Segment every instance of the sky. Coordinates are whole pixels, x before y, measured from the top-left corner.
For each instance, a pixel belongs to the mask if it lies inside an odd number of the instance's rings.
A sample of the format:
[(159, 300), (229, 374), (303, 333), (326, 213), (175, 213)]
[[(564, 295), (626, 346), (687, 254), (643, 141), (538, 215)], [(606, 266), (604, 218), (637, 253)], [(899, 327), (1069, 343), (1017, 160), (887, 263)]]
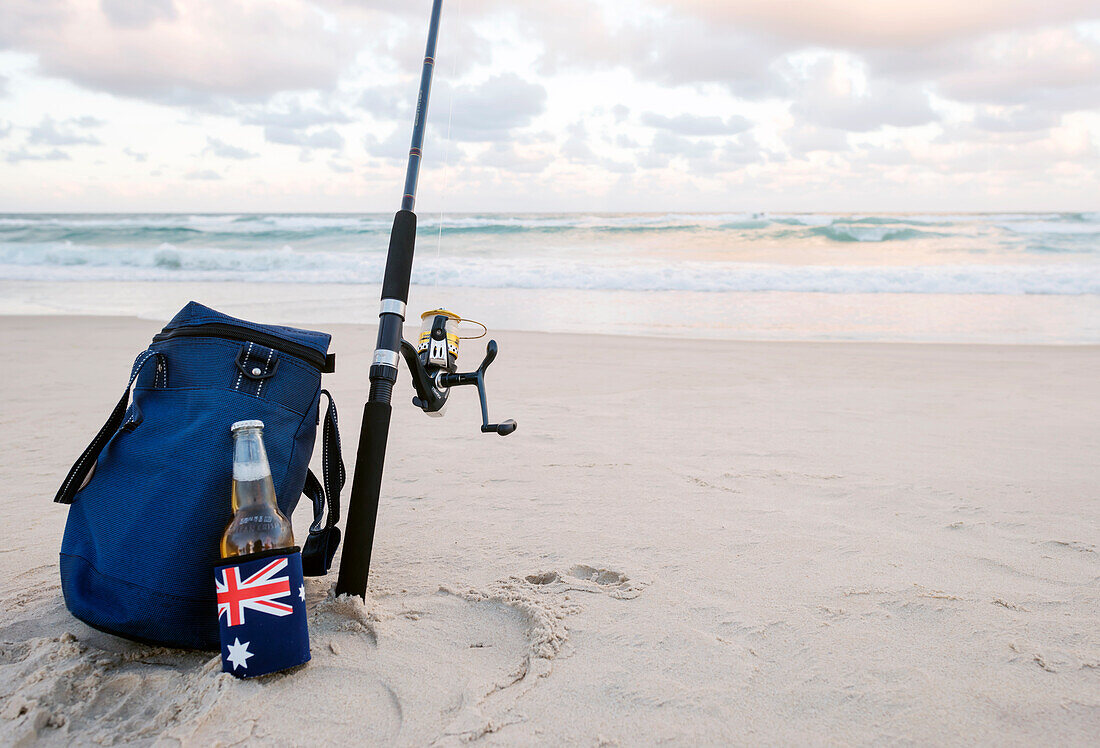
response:
[[(445, 0), (418, 203), (420, 211), (997, 211), (1100, 210), (1100, 3), (1095, 0), (518, 0)], [(393, 211), (399, 206), (431, 0), (1, 0), (0, 5), (0, 212)]]

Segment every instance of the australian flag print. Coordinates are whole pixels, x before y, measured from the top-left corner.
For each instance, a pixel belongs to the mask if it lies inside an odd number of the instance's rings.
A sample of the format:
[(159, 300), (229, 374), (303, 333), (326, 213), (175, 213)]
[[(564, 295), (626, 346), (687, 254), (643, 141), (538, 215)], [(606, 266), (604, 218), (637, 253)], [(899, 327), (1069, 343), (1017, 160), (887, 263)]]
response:
[(238, 558), (215, 569), (215, 578), (223, 670), (241, 678), (255, 677), (300, 665), (310, 659), (304, 585), (301, 558), (297, 549)]

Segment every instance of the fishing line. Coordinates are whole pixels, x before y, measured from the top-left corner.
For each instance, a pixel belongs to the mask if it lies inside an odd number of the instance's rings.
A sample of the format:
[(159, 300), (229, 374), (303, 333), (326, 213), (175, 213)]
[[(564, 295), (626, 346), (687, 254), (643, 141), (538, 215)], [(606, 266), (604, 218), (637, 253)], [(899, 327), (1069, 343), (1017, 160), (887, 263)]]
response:
[[(441, 244), (445, 213), (445, 200), (448, 190), (450, 163), (451, 131), (457, 63), (457, 54), (452, 54), (452, 73), (449, 82), (450, 87), (446, 136), (444, 146), (444, 168), (440, 201), (440, 213), (438, 221), (436, 268), (434, 288), (438, 288), (441, 274)], [(461, 0), (456, 5), (455, 14), (459, 16), (461, 8)]]
[(487, 326), (482, 322), (466, 318), (460, 318), (458, 323), (468, 323), (480, 326), (482, 331), (479, 335), (473, 336), (458, 336), (459, 340), (476, 340), (484, 337), (487, 333)]

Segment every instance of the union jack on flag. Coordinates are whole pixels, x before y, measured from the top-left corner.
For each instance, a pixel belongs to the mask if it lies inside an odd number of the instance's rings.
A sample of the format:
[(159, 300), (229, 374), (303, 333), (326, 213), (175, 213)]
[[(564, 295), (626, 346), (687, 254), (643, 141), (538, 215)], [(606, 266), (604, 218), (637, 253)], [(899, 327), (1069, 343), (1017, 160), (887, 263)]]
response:
[(225, 615), (227, 626), (237, 626), (245, 623), (245, 610), (250, 609), (267, 614), (280, 617), (292, 614), (293, 610), (291, 604), (276, 601), (290, 594), (290, 584), (288, 576), (276, 577), (277, 573), (287, 568), (287, 558), (283, 557), (274, 560), (244, 580), (240, 579), (240, 566), (231, 566), (223, 569), (221, 574), (216, 576), (216, 587), (219, 618)]

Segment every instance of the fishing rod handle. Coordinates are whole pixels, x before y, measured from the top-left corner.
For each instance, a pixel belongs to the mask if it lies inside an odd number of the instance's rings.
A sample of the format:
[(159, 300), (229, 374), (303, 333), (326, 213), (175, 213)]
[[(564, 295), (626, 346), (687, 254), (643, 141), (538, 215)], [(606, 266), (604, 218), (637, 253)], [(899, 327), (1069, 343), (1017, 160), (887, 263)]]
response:
[(344, 534), (345, 538), (336, 588), (336, 595), (351, 594), (365, 598), (373, 545), (390, 420), (392, 409), (388, 403), (369, 402), (365, 405)]
[[(382, 286), (381, 299), (395, 299), (402, 302), (402, 310), (408, 299), (415, 245), (417, 226), (417, 215), (410, 210), (400, 210), (395, 215), (389, 241), (387, 261)], [(403, 313), (399, 316), (404, 317)]]
[(396, 213), (391, 232), (385, 272), (383, 280), (376, 347), (369, 377), (371, 383), (369, 401), (391, 403), (393, 387), (397, 379), (398, 354), (401, 346), (404, 319), (409, 291), (416, 237), (417, 217), (411, 210), (401, 210)]

